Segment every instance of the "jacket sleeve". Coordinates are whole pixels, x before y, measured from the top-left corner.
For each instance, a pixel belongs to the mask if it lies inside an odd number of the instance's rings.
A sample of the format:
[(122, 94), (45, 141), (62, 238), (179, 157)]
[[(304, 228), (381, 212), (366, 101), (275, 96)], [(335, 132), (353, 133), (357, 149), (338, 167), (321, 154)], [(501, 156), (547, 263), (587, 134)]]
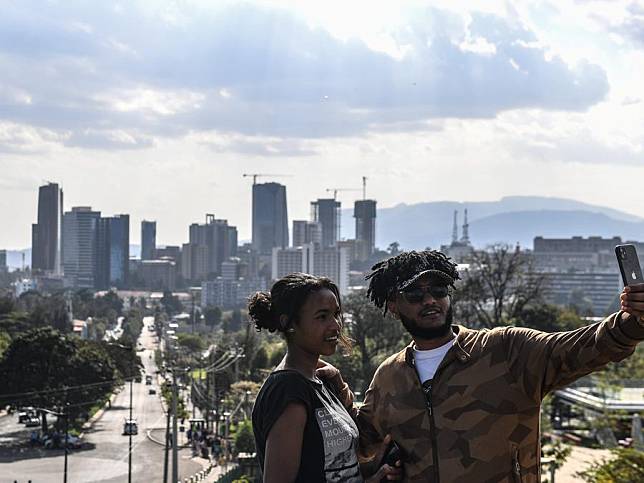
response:
[(599, 323), (566, 332), (546, 333), (532, 329), (511, 327), (503, 330), (503, 346), (508, 356), (509, 369), (529, 397), (537, 401), (541, 400), (547, 393), (564, 386), (583, 376), (601, 368), (608, 363), (620, 361), (632, 354), (637, 344), (644, 339), (644, 328), (632, 317), (623, 320), (621, 311), (611, 315)]
[(375, 373), (372, 381), (365, 395), (363, 404), (355, 408), (354, 414), (354, 418), (359, 429), (359, 450), (358, 454), (361, 461), (367, 461), (372, 459), (380, 446), (385, 435), (382, 432), (380, 417), (382, 412), (377, 410), (379, 405), (380, 393), (380, 388), (378, 380), (380, 369)]

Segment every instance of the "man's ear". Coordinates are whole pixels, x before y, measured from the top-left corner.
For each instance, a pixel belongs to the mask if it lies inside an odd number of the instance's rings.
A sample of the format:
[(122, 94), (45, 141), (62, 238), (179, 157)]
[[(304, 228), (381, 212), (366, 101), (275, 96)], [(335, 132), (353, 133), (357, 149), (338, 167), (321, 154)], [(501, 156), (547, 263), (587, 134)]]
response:
[(280, 327), (284, 330), (286, 330), (288, 328), (289, 320), (287, 315), (283, 314), (280, 317)]
[(387, 300), (387, 308), (388, 312), (389, 312), (396, 317), (398, 317), (398, 311), (395, 296)]

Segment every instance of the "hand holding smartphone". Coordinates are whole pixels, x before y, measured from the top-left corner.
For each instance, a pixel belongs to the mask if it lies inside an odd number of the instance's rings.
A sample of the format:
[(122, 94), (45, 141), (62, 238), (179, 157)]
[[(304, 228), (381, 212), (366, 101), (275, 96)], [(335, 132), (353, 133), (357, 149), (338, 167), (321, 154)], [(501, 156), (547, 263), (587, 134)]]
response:
[(616, 245), (615, 250), (624, 286), (627, 286), (644, 283), (644, 279), (635, 246), (631, 244), (625, 244), (623, 245)]
[(620, 297), (620, 301), (621, 309), (630, 316), (635, 318), (640, 324), (644, 324), (644, 279), (635, 247), (633, 244), (617, 245), (615, 250), (622, 278), (625, 288)]

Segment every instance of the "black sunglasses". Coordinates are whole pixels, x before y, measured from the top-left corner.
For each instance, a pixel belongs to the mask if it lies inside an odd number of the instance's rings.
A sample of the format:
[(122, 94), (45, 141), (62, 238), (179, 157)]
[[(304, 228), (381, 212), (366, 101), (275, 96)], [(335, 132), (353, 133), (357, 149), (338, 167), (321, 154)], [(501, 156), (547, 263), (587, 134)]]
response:
[(426, 287), (419, 287), (406, 290), (400, 292), (405, 301), (411, 304), (414, 304), (422, 302), (426, 294), (430, 294), (434, 299), (440, 299), (448, 296), (449, 292), (449, 288), (446, 286), (430, 286)]

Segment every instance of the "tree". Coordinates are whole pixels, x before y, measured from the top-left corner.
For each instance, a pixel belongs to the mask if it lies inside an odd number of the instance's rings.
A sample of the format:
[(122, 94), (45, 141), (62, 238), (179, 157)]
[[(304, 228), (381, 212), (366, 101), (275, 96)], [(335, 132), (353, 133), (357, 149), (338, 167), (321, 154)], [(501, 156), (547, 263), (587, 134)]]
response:
[(222, 315), (222, 310), (218, 307), (209, 305), (204, 309), (203, 313), (205, 320), (205, 324), (211, 328), (212, 331), (217, 324), (221, 323)]
[(395, 241), (391, 243), (390, 243), (387, 249), (388, 254), (391, 256), (395, 256), (401, 253), (400, 246), (399, 242)]
[(244, 420), (238, 425), (234, 440), (235, 450), (238, 453), (255, 453), (255, 443), (252, 428), (252, 424), (250, 420)]
[(6, 351), (0, 365), (0, 380), (4, 381), (0, 387), (0, 398), (1, 404), (29, 405), (54, 409), (59, 409), (69, 403), (72, 416), (76, 416), (103, 398), (111, 391), (116, 382), (114, 365), (106, 351), (97, 343), (90, 341), (84, 341), (72, 336), (64, 336), (58, 331), (49, 327), (31, 330), (15, 338)]
[(241, 329), (242, 319), (241, 309), (234, 309), (231, 314), (230, 329), (233, 333)]
[(591, 483), (630, 483), (638, 481), (644, 481), (644, 452), (631, 448), (618, 448), (611, 451), (613, 457), (609, 460), (604, 460), (592, 464), (589, 468), (583, 471), (576, 474), (585, 481)]
[(346, 319), (346, 330), (348, 335), (354, 342), (356, 347), (359, 351), (360, 366), (358, 370), (361, 380), (359, 385), (353, 387), (365, 389), (370, 382), (376, 367), (386, 357), (400, 349), (408, 342), (409, 338), (402, 324), (390, 317), (383, 317), (382, 312), (371, 304), (366, 297), (364, 290), (350, 293), (344, 300), (343, 309)]
[(160, 301), (166, 313), (170, 316), (183, 312), (183, 306), (181, 302), (178, 297), (174, 295), (169, 291), (165, 291)]
[(460, 284), (455, 296), (457, 313), (460, 320), (470, 320), (479, 326), (490, 328), (507, 324), (518, 318), (524, 308), (531, 304), (541, 303), (545, 286), (545, 276), (533, 272), (531, 260), (526, 254), (505, 244), (495, 244), (482, 251), (472, 252), (472, 262), (464, 280)]
[(197, 352), (205, 350), (205, 343), (202, 337), (196, 334), (184, 333), (177, 334), (178, 340), (178, 344), (182, 347), (186, 348), (189, 352)]
[(126, 380), (134, 377), (139, 374), (143, 365), (139, 355), (137, 354), (135, 346), (122, 344), (117, 345), (106, 342), (100, 342), (100, 344), (108, 354), (116, 369), (118, 375), (121, 379)]
[(562, 309), (554, 305), (546, 304), (535, 304), (523, 308), (514, 322), (517, 325), (536, 329), (547, 332), (553, 332), (571, 330), (581, 327), (586, 324), (583, 320), (573, 312), (567, 309)]

